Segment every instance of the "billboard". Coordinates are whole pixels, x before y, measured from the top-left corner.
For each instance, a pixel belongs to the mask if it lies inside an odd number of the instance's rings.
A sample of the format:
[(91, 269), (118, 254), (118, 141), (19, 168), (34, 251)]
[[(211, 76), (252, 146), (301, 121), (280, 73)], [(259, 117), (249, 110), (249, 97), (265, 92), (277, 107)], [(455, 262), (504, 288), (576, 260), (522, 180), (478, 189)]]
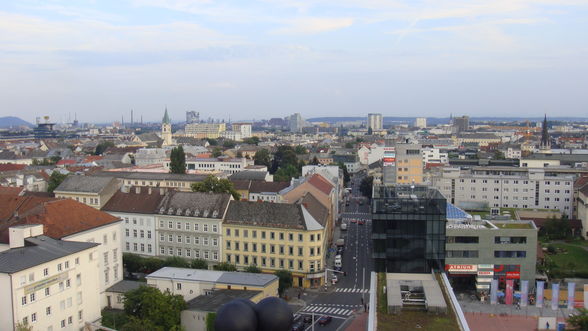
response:
[(447, 272), (452, 273), (457, 273), (476, 274), (477, 272), (477, 268), (478, 266), (474, 264), (446, 264), (445, 268)]
[(396, 158), (395, 148), (393, 147), (388, 147), (384, 149), (384, 151), (382, 159), (383, 166), (395, 166)]

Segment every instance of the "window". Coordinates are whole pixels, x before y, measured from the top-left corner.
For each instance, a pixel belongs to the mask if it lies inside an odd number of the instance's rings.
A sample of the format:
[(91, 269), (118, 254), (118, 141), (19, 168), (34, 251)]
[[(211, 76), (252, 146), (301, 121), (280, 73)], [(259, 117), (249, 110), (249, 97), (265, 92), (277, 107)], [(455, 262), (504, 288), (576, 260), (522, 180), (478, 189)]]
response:
[(261, 231), (261, 237), (262, 239), (266, 239), (266, 232), (265, 231)]
[(218, 225), (214, 224), (212, 226), (212, 232), (217, 233), (218, 231)]
[(163, 255), (165, 254), (165, 247), (160, 247), (160, 254)]
[(75, 264), (78, 265), (79, 265), (79, 258), (76, 258), (75, 260)]
[(81, 274), (79, 272), (76, 276), (76, 285), (79, 286), (80, 286), (82, 282), (81, 278)]
[(45, 290), (45, 296), (49, 296), (50, 294), (50, 287), (46, 287)]
[(57, 265), (57, 269), (58, 273), (60, 271), (62, 271), (62, 264), (60, 263), (58, 264)]
[[(80, 310), (78, 312), (78, 320), (82, 320), (83, 318), (83, 312), (84, 311)], [(120, 296), (118, 297), (119, 299), (120, 301)]]
[[(216, 238), (212, 238), (212, 246), (218, 246), (218, 239)], [(254, 246), (255, 248), (255, 243)]]
[(447, 236), (447, 243), (449, 244), (453, 243), (460, 244), (475, 244), (479, 243), (479, 237), (473, 236)]
[(73, 322), (73, 318), (74, 317), (70, 316), (68, 318), (68, 324), (72, 324)]
[(148, 253), (151, 253), (152, 251), (152, 246), (153, 245), (149, 244), (147, 246)]
[(140, 230), (140, 238), (144, 238), (144, 230)]
[(168, 228), (171, 229), (173, 228), (173, 222), (172, 221), (168, 221)]
[(204, 232), (208, 232), (208, 224), (203, 224), (203, 230)]
[(496, 236), (495, 239), (495, 243), (498, 244), (523, 244), (527, 243), (527, 237), (504, 237)]
[(67, 288), (71, 287), (71, 283), (70, 279), (67, 279), (65, 285), (66, 283), (66, 288)]
[(133, 250), (136, 251), (138, 250), (138, 244), (137, 243), (133, 243)]
[(177, 290), (181, 290), (182, 288), (181, 283), (176, 283), (176, 288)]
[(248, 243), (246, 242), (244, 243), (243, 244), (243, 249), (244, 251), (248, 251)]
[(287, 247), (289, 248), (289, 254), (290, 256), (294, 255), (294, 247), (292, 246)]
[(289, 241), (293, 241), (294, 239), (293, 240), (294, 236), (293, 233), (289, 233), (288, 235), (288, 239)]
[(104, 264), (108, 265), (106, 264), (108, 264), (108, 252), (104, 252), (106, 253), (103, 253)]
[(168, 235), (168, 240), (169, 242), (173, 242), (173, 235), (171, 234)]
[(275, 245), (271, 244), (270, 247), (270, 253), (273, 254), (275, 253)]
[(303, 270), (303, 262), (302, 260), (298, 260), (298, 268), (299, 270)]
[(303, 241), (303, 234), (298, 234), (298, 241), (301, 242)]
[(310, 247), (310, 256), (314, 256), (315, 254), (315, 252), (314, 247)]
[(149, 229), (147, 232), (147, 238), (150, 239), (151, 239), (151, 232)]
[(43, 273), (44, 276), (48, 276), (49, 272), (48, 273), (48, 268), (44, 268)]
[(275, 233), (274, 232), (270, 232), (270, 239), (273, 240), (275, 239)]
[(231, 235), (231, 229), (227, 228), (226, 231), (226, 235), (229, 236)]
[(104, 275), (105, 283), (108, 283), (109, 281), (109, 271), (107, 268), (104, 272)]
[(180, 235), (177, 236), (177, 241), (178, 243), (182, 243), (182, 236)]
[(497, 258), (525, 258), (526, 256), (526, 251), (494, 251), (494, 256)]
[(279, 234), (279, 240), (282, 240), (283, 242), (284, 238), (284, 234), (285, 233), (281, 232)]
[(476, 250), (447, 250), (446, 253), (446, 257), (453, 258), (477, 258), (478, 256), (478, 251)]
[(266, 244), (261, 244), (261, 251), (262, 253), (266, 253)]
[(51, 306), (47, 306), (49, 307), (46, 307), (46, 315), (51, 315)]
[(27, 303), (27, 296), (23, 296), (21, 299), (21, 305), (26, 305)]
[(60, 322), (61, 328), (65, 328), (66, 326), (66, 320), (65, 319), (61, 320), (61, 324)]
[(77, 303), (78, 305), (82, 304), (82, 292), (77, 292)]
[(239, 229), (235, 229), (234, 231), (235, 237), (239, 237)]
[(181, 228), (181, 222), (176, 222), (176, 228), (179, 230), (181, 230), (182, 226)]
[(136, 239), (137, 235), (137, 231), (135, 228), (133, 231), (133, 237), (135, 237)]
[(140, 251), (143, 252), (145, 251), (145, 246), (142, 242), (140, 245)]

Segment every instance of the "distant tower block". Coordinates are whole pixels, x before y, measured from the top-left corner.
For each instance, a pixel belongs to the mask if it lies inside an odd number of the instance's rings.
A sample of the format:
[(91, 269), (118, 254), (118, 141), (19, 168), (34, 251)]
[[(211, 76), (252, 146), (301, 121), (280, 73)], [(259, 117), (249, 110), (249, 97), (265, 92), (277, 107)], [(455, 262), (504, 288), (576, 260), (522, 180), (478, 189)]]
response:
[(165, 113), (162, 122), (162, 126), (161, 137), (163, 140), (162, 146), (169, 146), (173, 144), (172, 141), (172, 128), (170, 119), (168, 114), (167, 107), (165, 109)]
[(427, 126), (427, 119), (424, 117), (417, 117), (415, 120), (415, 127), (418, 128), (426, 128)]
[(367, 120), (368, 124), (368, 129), (372, 129), (374, 131), (378, 131), (383, 129), (383, 121), (382, 114), (378, 113), (369, 113), (368, 116)]

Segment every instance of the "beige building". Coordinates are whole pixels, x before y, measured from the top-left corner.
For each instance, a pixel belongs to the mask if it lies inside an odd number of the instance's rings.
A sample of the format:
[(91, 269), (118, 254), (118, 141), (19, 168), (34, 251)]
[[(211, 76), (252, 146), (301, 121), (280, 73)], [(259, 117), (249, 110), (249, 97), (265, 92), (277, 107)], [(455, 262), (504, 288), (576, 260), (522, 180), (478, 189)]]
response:
[(383, 129), (383, 121), (382, 114), (378, 113), (369, 113), (367, 119), (368, 129), (372, 129), (374, 131), (378, 131)]
[(236, 265), (240, 270), (252, 265), (257, 265), (264, 273), (273, 273), (278, 270), (288, 270), (292, 272), (293, 278), (293, 287), (317, 287), (321, 285), (324, 277), (326, 243), (325, 229), (311, 214), (303, 205), (280, 204), (263, 202), (231, 201), (223, 225), (223, 257), (225, 261)]
[(222, 132), (226, 131), (226, 123), (195, 123), (193, 124), (187, 124), (185, 127), (185, 132), (186, 136), (189, 136), (197, 138), (208, 138), (215, 139), (220, 137)]
[(63, 198), (75, 200), (97, 209), (102, 208), (120, 187), (119, 183), (116, 179), (107, 177), (85, 176), (72, 175), (65, 178), (65, 179), (54, 191), (55, 196), (58, 198)]
[(97, 248), (99, 244), (90, 242), (64, 241), (51, 238), (43, 235), (43, 225), (20, 225), (9, 229), (9, 245), (0, 245), (0, 308), (0, 331), (13, 331), (18, 323), (31, 326), (35, 330), (79, 330), (88, 322), (97, 322), (100, 318), (99, 275), (96, 271), (100, 262)]
[(421, 145), (415, 144), (396, 144), (396, 184), (419, 184), (423, 183), (423, 158), (421, 150)]

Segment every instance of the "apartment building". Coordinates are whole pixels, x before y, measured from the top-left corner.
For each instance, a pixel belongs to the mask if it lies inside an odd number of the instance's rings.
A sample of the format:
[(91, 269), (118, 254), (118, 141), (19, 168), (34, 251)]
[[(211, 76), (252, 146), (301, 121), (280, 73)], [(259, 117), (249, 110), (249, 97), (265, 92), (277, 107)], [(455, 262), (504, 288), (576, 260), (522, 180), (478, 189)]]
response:
[(216, 263), (221, 262), (222, 247), (221, 243), (222, 229), (222, 221), (227, 211), (229, 202), (233, 197), (229, 194), (220, 194), (193, 192), (185, 192), (169, 191), (157, 206), (156, 224), (158, 256), (177, 256), (187, 258), (201, 258), (210, 263)]
[(367, 120), (368, 128), (373, 130), (374, 131), (382, 130), (383, 128), (383, 119), (382, 114), (378, 113), (369, 113), (368, 116)]
[(449, 164), (448, 152), (443, 152), (438, 148), (429, 147), (425, 147), (421, 149), (423, 164), (427, 164), (431, 163), (438, 164)]
[(9, 228), (9, 245), (0, 245), (0, 305), (0, 331), (14, 331), (18, 324), (31, 326), (33, 330), (79, 330), (84, 327), (85, 322), (96, 322), (101, 318), (101, 312), (98, 269), (100, 261), (97, 249), (98, 243), (59, 240), (43, 235), (43, 225), (32, 224), (28, 225), (20, 225)]
[[(222, 172), (228, 174), (233, 174), (242, 171), (246, 170), (247, 167), (254, 165), (254, 161), (249, 159), (243, 158), (186, 158), (186, 166), (187, 170), (195, 170), (201, 172), (215, 173)], [(169, 161), (166, 165), (169, 169)]]
[(472, 203), (489, 207), (552, 209), (556, 209), (568, 215), (572, 214), (574, 176), (558, 173), (549, 172), (545, 169), (502, 167), (474, 167), (470, 169), (463, 169), (452, 167), (444, 167), (432, 176), (432, 185), (440, 191), (451, 203), (462, 206)]
[(163, 164), (167, 161), (169, 161), (169, 154), (167, 149), (159, 148), (141, 148), (136, 151), (135, 156), (135, 166), (146, 166), (154, 164)]
[(215, 139), (220, 137), (222, 132), (226, 131), (226, 123), (194, 123), (192, 124), (187, 124), (185, 127), (185, 135), (193, 137), (202, 139), (206, 138)]
[(509, 279), (515, 280), (515, 289), (519, 289), (519, 281), (528, 280), (530, 284), (534, 284), (536, 273), (537, 249), (537, 229), (532, 221), (523, 221), (449, 220), (446, 226), (446, 249), (445, 268), (450, 278), (462, 285), (483, 292), (489, 292), (491, 279), (498, 279), (501, 286), (505, 287), (505, 281)]
[(257, 265), (263, 272), (270, 273), (284, 269), (291, 271), (293, 276), (293, 286), (298, 287), (316, 287), (321, 285), (324, 276), (326, 241), (325, 236), (325, 227), (320, 224), (302, 204), (279, 204), (263, 202), (231, 201), (223, 225), (223, 245), (224, 261), (235, 264), (241, 269), (251, 265)]
[(423, 158), (420, 144), (396, 144), (396, 150), (395, 183), (398, 184), (419, 184), (423, 183)]
[(119, 183), (116, 179), (106, 177), (84, 176), (72, 175), (66, 177), (64, 181), (54, 190), (54, 193), (57, 198), (61, 198), (72, 199), (97, 209), (101, 209), (117, 190), (119, 187)]
[(166, 191), (148, 187), (135, 186), (137, 187), (122, 186), (120, 190), (114, 195), (102, 209), (102, 211), (106, 212), (122, 220), (122, 249), (124, 253), (131, 253), (150, 256), (158, 255), (158, 251), (156, 236), (156, 212), (158, 207), (165, 195)]
[(99, 292), (100, 306), (104, 308), (107, 304), (105, 292), (108, 287), (122, 280), (123, 276), (121, 233), (121, 223), (120, 219), (109, 214), (70, 199), (59, 199), (28, 196), (0, 195), (0, 221), (0, 242), (5, 242), (9, 239), (8, 228), (18, 225), (35, 224), (43, 224), (45, 236), (64, 241), (87, 242), (101, 244), (96, 249), (97, 268), (92, 271), (97, 274)]

